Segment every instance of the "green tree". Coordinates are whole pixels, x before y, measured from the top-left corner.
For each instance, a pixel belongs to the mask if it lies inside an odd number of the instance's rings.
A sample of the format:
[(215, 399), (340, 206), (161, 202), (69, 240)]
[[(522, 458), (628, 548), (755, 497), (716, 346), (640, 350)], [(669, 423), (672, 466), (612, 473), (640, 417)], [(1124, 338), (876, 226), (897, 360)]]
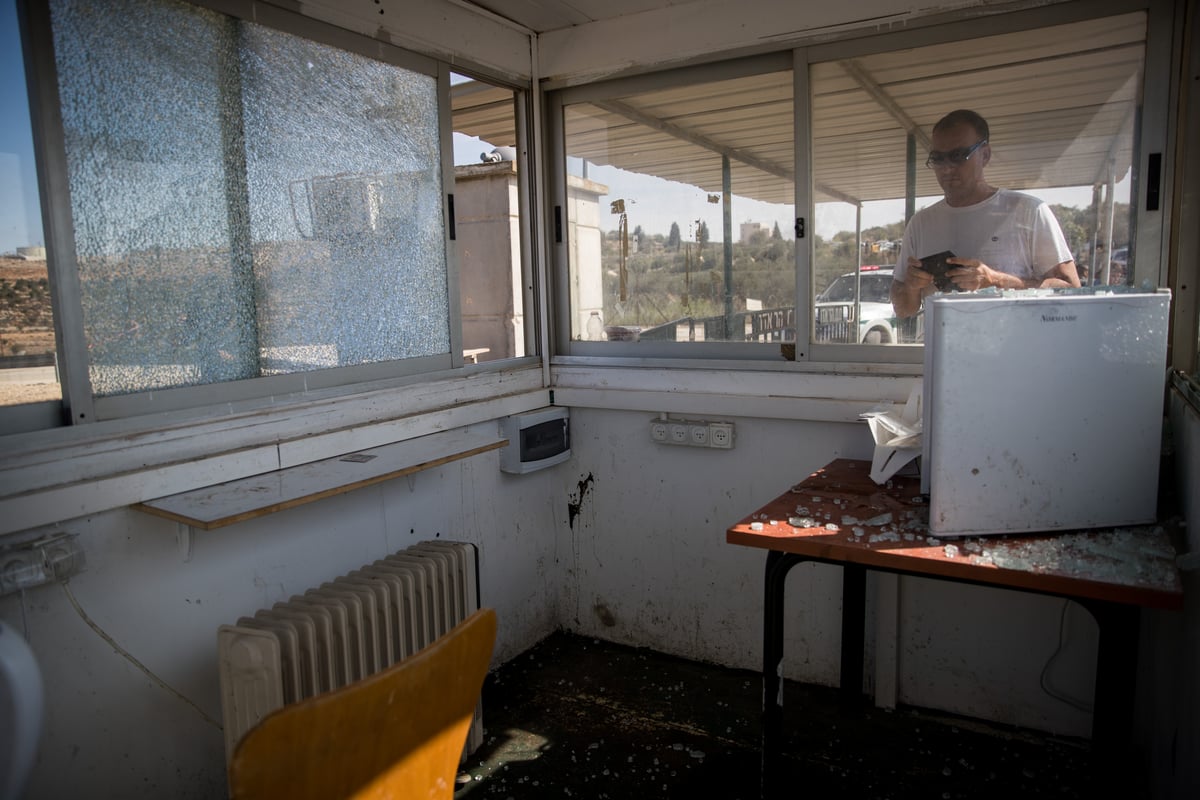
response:
[(766, 244), (769, 239), (770, 234), (766, 230), (759, 229), (750, 234), (747, 245), (755, 249), (760, 249)]
[(771, 239), (777, 241), (782, 240), (782, 234), (779, 225), (778, 221), (775, 221), (773, 229), (771, 235)]
[(677, 222), (672, 222), (667, 239), (667, 247), (671, 250), (678, 251), (681, 243), (680, 229)]

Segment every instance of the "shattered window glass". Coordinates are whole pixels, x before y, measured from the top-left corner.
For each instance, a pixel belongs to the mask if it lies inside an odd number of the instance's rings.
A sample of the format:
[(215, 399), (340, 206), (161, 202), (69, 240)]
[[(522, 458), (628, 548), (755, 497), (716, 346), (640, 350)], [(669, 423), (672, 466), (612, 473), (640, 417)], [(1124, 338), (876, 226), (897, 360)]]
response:
[(450, 341), (435, 78), (181, 3), (134, 0), (95, 2), (53, 1), (52, 11), (76, 250), (93, 393), (102, 396), (448, 353)]

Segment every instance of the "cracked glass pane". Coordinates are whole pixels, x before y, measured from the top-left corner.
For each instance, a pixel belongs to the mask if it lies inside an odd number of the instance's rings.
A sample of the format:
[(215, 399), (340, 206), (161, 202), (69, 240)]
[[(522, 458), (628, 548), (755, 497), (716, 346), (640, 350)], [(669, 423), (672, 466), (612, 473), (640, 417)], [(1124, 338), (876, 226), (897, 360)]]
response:
[(436, 81), (430, 77), (180, 3), (128, 0), (87, 3), (54, 0), (52, 10), (75, 239), (93, 393), (104, 396), (449, 352), (448, 305), (438, 143)]
[(261, 342), (266, 370), (294, 371), (313, 367), (358, 364), (449, 352), (448, 308), (435, 79), (265, 28), (246, 25), (242, 58), (250, 229), (254, 254)]

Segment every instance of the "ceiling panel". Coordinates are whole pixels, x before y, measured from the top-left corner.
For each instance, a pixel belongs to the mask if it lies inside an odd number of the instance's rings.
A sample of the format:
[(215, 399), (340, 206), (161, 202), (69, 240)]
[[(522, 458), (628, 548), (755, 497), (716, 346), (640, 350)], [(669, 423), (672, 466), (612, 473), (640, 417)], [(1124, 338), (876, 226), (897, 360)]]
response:
[(689, 0), (467, 0), (466, 4), (476, 6), (516, 23), (537, 33), (542, 33), (596, 21), (612, 19), (659, 8), (686, 4)]

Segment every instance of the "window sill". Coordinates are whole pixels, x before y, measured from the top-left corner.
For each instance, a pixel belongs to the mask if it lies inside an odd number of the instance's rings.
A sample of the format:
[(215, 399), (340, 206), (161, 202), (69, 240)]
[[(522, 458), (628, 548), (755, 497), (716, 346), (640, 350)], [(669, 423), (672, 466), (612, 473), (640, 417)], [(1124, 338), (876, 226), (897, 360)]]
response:
[(179, 493), (481, 423), (548, 405), (540, 364), (524, 368), (482, 372), (344, 396), (313, 399), (239, 413), (211, 409), (207, 417), (182, 419), (164, 415), (5, 437), (0, 474), (0, 535), (23, 531)]
[(667, 413), (833, 422), (859, 422), (859, 415), (885, 402), (904, 403), (921, 377), (915, 374), (896, 374), (898, 365), (888, 365), (885, 372), (877, 365), (853, 365), (863, 370), (836, 372), (809, 370), (730, 370), (726, 364), (711, 363), (686, 367), (644, 363), (638, 364), (588, 361), (583, 364), (572, 358), (571, 363), (556, 361), (552, 373), (555, 405)]

